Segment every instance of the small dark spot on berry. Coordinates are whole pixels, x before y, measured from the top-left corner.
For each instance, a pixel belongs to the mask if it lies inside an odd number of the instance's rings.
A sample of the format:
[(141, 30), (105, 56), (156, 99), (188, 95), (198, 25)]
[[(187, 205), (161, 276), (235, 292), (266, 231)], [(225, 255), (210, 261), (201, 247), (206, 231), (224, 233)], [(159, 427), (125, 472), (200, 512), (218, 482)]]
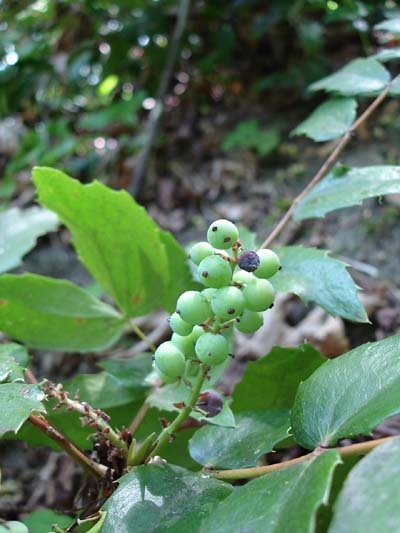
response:
[(181, 313), (180, 309), (177, 308), (175, 312), (179, 315), (181, 314)]
[(218, 227), (217, 226), (213, 226), (212, 229), (213, 233), (214, 232), (218, 230)]
[(229, 237), (225, 237), (224, 240), (224, 242), (228, 242), (232, 239)]
[(229, 308), (227, 311), (227, 313), (231, 315), (232, 314), (236, 311), (235, 310), (234, 308)]
[(274, 303), (272, 303), (269, 308), (270, 309), (274, 307)]
[(205, 272), (202, 272), (202, 276), (206, 278), (207, 278), (209, 274), (207, 271), (203, 271)]
[(211, 357), (212, 355), (211, 351), (210, 353), (209, 351), (207, 354), (208, 357)]
[(236, 320), (236, 322), (240, 323), (241, 319), (240, 321), (240, 317), (237, 317)]
[(282, 266), (280, 266), (278, 270), (282, 270)]

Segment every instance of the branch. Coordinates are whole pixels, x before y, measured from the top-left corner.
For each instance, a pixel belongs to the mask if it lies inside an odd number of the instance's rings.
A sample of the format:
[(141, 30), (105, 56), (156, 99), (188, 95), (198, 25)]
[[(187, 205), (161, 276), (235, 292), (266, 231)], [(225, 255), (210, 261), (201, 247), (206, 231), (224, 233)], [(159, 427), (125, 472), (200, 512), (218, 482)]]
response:
[(253, 479), (272, 472), (313, 458), (317, 455), (324, 453), (330, 449), (336, 450), (342, 458), (351, 456), (364, 455), (378, 446), (386, 442), (399, 438), (400, 436), (396, 435), (341, 447), (333, 448), (318, 448), (312, 452), (300, 457), (280, 463), (269, 465), (249, 468), (226, 470), (219, 470), (209, 471), (210, 475), (218, 479), (232, 481), (242, 479)]
[(156, 351), (156, 347), (154, 344), (142, 330), (139, 326), (137, 326), (131, 319), (128, 323), (131, 328), (136, 335), (138, 337), (144, 342), (153, 353)]
[(264, 241), (260, 248), (268, 248), (289, 222), (297, 205), (321, 180), (332, 167), (343, 150), (353, 136), (358, 127), (365, 122), (381, 103), (385, 99), (393, 85), (400, 79), (400, 74), (394, 78), (372, 102), (340, 139), (328, 158), (305, 188), (294, 200), (288, 210), (273, 230)]

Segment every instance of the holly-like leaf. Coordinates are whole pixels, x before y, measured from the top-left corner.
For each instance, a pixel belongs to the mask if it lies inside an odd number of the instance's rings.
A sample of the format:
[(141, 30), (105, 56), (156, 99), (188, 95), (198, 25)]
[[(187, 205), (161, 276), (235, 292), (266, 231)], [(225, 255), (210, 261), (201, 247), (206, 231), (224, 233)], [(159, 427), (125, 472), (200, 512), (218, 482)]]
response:
[(189, 445), (190, 456), (200, 464), (209, 468), (239, 468), (255, 466), (261, 456), (273, 450), (274, 445), (286, 438), (290, 428), (289, 413), (288, 409), (268, 409), (264, 410), (243, 412), (236, 416), (236, 428), (230, 428), (207, 425), (197, 431), (192, 438)]
[(138, 205), (126, 191), (114, 191), (98, 182), (86, 186), (55, 169), (40, 167), (33, 170), (33, 178), (38, 190), (40, 202), (57, 213), (60, 219), (71, 230), (73, 243), (82, 261), (96, 280), (114, 299), (125, 314), (133, 317), (145, 314), (161, 304), (170, 279), (166, 249), (160, 238), (160, 230), (153, 220), (149, 217), (144, 208)]
[(334, 139), (344, 134), (352, 124), (356, 116), (357, 103), (354, 98), (332, 98), (317, 107), (310, 116), (292, 131), (292, 135), (305, 135), (317, 142), (322, 142)]
[(204, 521), (201, 528), (201, 533), (226, 533), (228, 524), (232, 531), (239, 531), (255, 533), (271, 533), (294, 532), (311, 533), (315, 531), (315, 516), (318, 508), (322, 503), (327, 503), (333, 472), (340, 459), (336, 451), (330, 450), (313, 459), (305, 461), (271, 473), (238, 488), (215, 509)]
[(58, 280), (31, 274), (16, 276), (7, 273), (0, 278), (0, 329), (10, 337), (20, 341), (31, 347), (70, 351), (92, 351), (104, 349), (111, 345), (120, 337), (123, 327), (123, 319), (113, 308), (90, 295), (82, 289), (68, 281)]
[(305, 381), (299, 387), (292, 411), (292, 429), (296, 441), (304, 447), (312, 449), (320, 445), (334, 445), (338, 439), (369, 433), (372, 429), (386, 418), (400, 412), (400, 397), (398, 393), (400, 385), (400, 336), (396, 335), (378, 342), (364, 344), (335, 359), (328, 360)]
[(310, 376), (325, 360), (310, 344), (305, 344), (297, 348), (274, 347), (269, 354), (255, 362), (248, 362), (243, 378), (235, 388), (233, 395), (233, 409), (234, 413), (245, 411), (276, 408), (291, 408), (293, 404), (297, 390), (299, 384)]
[(37, 207), (33, 207), (23, 210), (16, 208), (12, 208), (4, 212), (0, 213), (0, 274), (19, 266), (23, 256), (35, 246), (38, 237), (56, 229), (58, 225), (58, 218), (54, 213), (45, 209)]
[(290, 246), (276, 249), (281, 261), (282, 269), (270, 281), (278, 292), (291, 292), (297, 295), (305, 302), (315, 302), (333, 316), (339, 316), (355, 322), (368, 322), (368, 317), (357, 296), (357, 287), (346, 270), (346, 264), (336, 259), (329, 257), (326, 251), (313, 248), (308, 248), (301, 246)]
[(340, 176), (331, 173), (315, 186), (295, 208), (294, 216), (295, 220), (299, 221), (311, 218), (319, 218), (324, 217), (326, 213), (336, 210), (361, 204), (363, 200), (388, 194), (400, 193), (400, 166), (378, 166), (359, 168), (353, 168), (349, 170), (344, 174)]
[(118, 480), (120, 485), (107, 502), (105, 506), (107, 514), (103, 528), (108, 533), (118, 533), (131, 531), (137, 533), (154, 533), (158, 532), (185, 533), (196, 533), (199, 529), (202, 520), (211, 513), (212, 514), (217, 505), (229, 495), (233, 490), (230, 485), (205, 476), (198, 475), (173, 465), (158, 465), (154, 464), (138, 467)]
[(382, 90), (390, 81), (390, 74), (377, 60), (370, 58), (360, 58), (352, 61), (337, 72), (314, 83), (310, 87), (311, 91), (323, 90), (330, 92), (337, 92), (344, 95), (352, 96), (371, 93)]
[(333, 519), (328, 533), (352, 533), (358, 531), (368, 533), (374, 533), (378, 531), (395, 531), (400, 523), (400, 486), (399, 482), (400, 470), (400, 438), (383, 444), (371, 452), (352, 469), (335, 504)]
[(31, 412), (41, 412), (45, 411), (42, 401), (44, 397), (43, 393), (39, 389), (36, 385), (30, 385), (19, 383), (5, 383), (0, 385), (0, 403), (1, 407), (0, 414), (0, 437), (9, 432), (17, 433), (23, 424), (28, 418)]

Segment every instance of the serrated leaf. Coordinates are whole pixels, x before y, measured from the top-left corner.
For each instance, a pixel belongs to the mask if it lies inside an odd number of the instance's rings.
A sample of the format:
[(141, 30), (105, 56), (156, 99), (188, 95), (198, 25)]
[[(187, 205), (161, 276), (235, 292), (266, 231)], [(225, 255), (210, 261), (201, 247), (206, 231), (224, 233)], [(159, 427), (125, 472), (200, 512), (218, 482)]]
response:
[(107, 513), (103, 529), (109, 533), (126, 533), (130, 532), (141, 533), (195, 533), (199, 530), (201, 522), (205, 517), (212, 513), (216, 506), (232, 492), (232, 487), (227, 484), (205, 476), (197, 475), (178, 467), (171, 465), (155, 465), (138, 466), (128, 474), (119, 479), (119, 486), (105, 506)]
[(37, 207), (33, 207), (23, 210), (16, 208), (11, 208), (4, 212), (0, 213), (0, 274), (19, 266), (23, 256), (35, 246), (38, 237), (56, 229), (58, 225), (58, 219), (56, 215), (49, 210)]
[(330, 486), (334, 469), (341, 462), (338, 453), (332, 450), (324, 453), (313, 459), (276, 471), (252, 481), (245, 485), (236, 489), (232, 495), (228, 496), (203, 523), (201, 529), (201, 533), (226, 533), (228, 523), (236, 531), (256, 533), (285, 533), (293, 532), (310, 533), (314, 532), (316, 510), (320, 505), (328, 501)]
[(236, 416), (236, 428), (231, 428), (212, 426), (206, 426), (196, 431), (189, 444), (190, 455), (198, 463), (208, 468), (240, 468), (256, 466), (258, 459), (263, 455), (273, 450), (273, 446), (287, 437), (290, 429), (289, 410), (285, 409), (268, 409), (264, 410), (242, 412)]
[(381, 22), (375, 25), (374, 28), (376, 30), (383, 31), (387, 31), (393, 33), (400, 33), (400, 18), (393, 18)]
[(357, 103), (354, 98), (332, 98), (316, 108), (310, 116), (292, 131), (291, 135), (305, 135), (317, 142), (322, 142), (334, 139), (344, 134), (351, 126), (356, 116)]
[(41, 167), (33, 169), (33, 179), (37, 187), (40, 202), (57, 213), (62, 221), (71, 230), (73, 243), (82, 261), (99, 284), (110, 294), (125, 313), (132, 317), (146, 314), (162, 303), (169, 278), (167, 254), (159, 234), (159, 228), (142, 207), (138, 205), (126, 191), (113, 191), (97, 181), (86, 186), (55, 169)]
[(311, 91), (323, 90), (330, 92), (337, 92), (341, 94), (350, 96), (371, 93), (382, 90), (390, 81), (390, 74), (379, 62), (371, 58), (360, 58), (352, 61), (337, 72), (314, 83), (310, 87)]
[(6, 383), (0, 385), (0, 403), (1, 407), (0, 414), (0, 437), (9, 432), (17, 433), (23, 424), (28, 418), (32, 411), (38, 412), (45, 411), (42, 401), (44, 396), (37, 385), (30, 385), (19, 383)]
[(395, 193), (400, 193), (400, 166), (378, 166), (359, 168), (353, 168), (341, 176), (337, 176), (333, 173), (331, 173), (312, 189), (296, 207), (294, 213), (294, 219), (299, 221), (311, 218), (322, 218), (325, 214), (335, 210), (361, 204), (364, 199)]
[(113, 308), (91, 296), (87, 292), (70, 282), (31, 274), (16, 276), (7, 274), (0, 277), (0, 329), (10, 337), (20, 341), (31, 347), (71, 351), (94, 351), (104, 349), (111, 345), (120, 337), (123, 327), (123, 319)]
[(290, 292), (296, 294), (305, 302), (315, 302), (333, 316), (339, 316), (355, 322), (368, 322), (368, 317), (358, 298), (357, 292), (358, 288), (353, 281), (346, 269), (346, 264), (329, 256), (327, 251), (299, 246), (290, 246), (276, 249), (281, 261), (282, 269), (270, 281), (278, 292)]
[(400, 439), (383, 444), (371, 452), (352, 469), (335, 504), (333, 519), (328, 533), (352, 533), (358, 531), (365, 533), (375, 533), (379, 531), (396, 531), (400, 522), (400, 486), (399, 482), (400, 470)]
[(234, 413), (245, 411), (275, 408), (291, 408), (293, 404), (299, 383), (310, 376), (325, 360), (310, 344), (305, 344), (297, 348), (274, 347), (269, 354), (255, 362), (249, 362), (242, 379), (236, 386), (233, 395), (233, 409)]
[(312, 449), (320, 445), (333, 445), (340, 439), (368, 433), (385, 418), (400, 412), (400, 397), (398, 393), (400, 385), (400, 336), (393, 336), (378, 342), (364, 344), (337, 358), (326, 362), (304, 382), (299, 387), (292, 411), (292, 429), (296, 441), (304, 447)]

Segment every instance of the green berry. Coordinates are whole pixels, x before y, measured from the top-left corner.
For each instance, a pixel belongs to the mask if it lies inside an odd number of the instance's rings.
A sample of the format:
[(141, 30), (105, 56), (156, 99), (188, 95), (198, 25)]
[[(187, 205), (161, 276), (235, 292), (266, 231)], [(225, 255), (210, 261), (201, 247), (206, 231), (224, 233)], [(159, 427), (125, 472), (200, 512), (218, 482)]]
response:
[(232, 281), (244, 285), (246, 285), (250, 283), (255, 283), (257, 280), (253, 274), (249, 272), (242, 270), (238, 270), (233, 274)]
[(211, 305), (213, 311), (218, 318), (225, 321), (232, 319), (240, 315), (244, 311), (245, 305), (245, 299), (241, 290), (236, 287), (231, 286), (219, 289), (212, 298)]
[(184, 321), (192, 325), (196, 324), (200, 324), (212, 315), (210, 304), (200, 292), (196, 291), (186, 291), (178, 298), (176, 311)]
[(259, 312), (267, 310), (272, 304), (274, 300), (275, 291), (273, 287), (270, 282), (264, 279), (258, 279), (256, 283), (250, 284), (246, 286), (243, 290), (243, 294), (245, 299), (246, 307), (250, 310)]
[(245, 333), (253, 333), (262, 327), (263, 323), (263, 318), (262, 314), (246, 309), (243, 313), (237, 320), (236, 327), (240, 332)]
[(159, 371), (170, 378), (176, 378), (184, 374), (185, 366), (185, 358), (182, 352), (175, 345), (168, 341), (161, 344), (157, 349), (155, 353), (155, 363)]
[(232, 270), (228, 262), (218, 255), (213, 255), (202, 260), (198, 268), (199, 279), (206, 285), (213, 288), (219, 288), (227, 285), (231, 282), (232, 276)]
[(9, 521), (0, 525), (0, 533), (29, 533), (28, 527), (23, 524), (23, 523), (16, 521)]
[(262, 249), (257, 252), (260, 259), (260, 264), (256, 270), (254, 271), (254, 275), (258, 278), (262, 278), (266, 279), (271, 277), (281, 268), (281, 264), (279, 258), (276, 253), (269, 249)]
[(162, 381), (167, 384), (171, 384), (176, 382), (178, 378), (176, 377), (170, 377), (166, 375), (159, 370), (157, 366), (155, 366), (155, 367), (157, 374)]
[(189, 335), (185, 336), (181, 336), (176, 333), (173, 334), (170, 342), (180, 350), (187, 358), (191, 358), (195, 357), (195, 345), (197, 340), (204, 332), (203, 328), (199, 326), (194, 326), (192, 331)]
[(189, 257), (194, 264), (199, 265), (203, 259), (211, 255), (213, 255), (214, 251), (213, 247), (207, 242), (198, 242), (192, 246), (189, 252)]
[(176, 333), (180, 335), (188, 335), (192, 332), (193, 326), (189, 324), (182, 319), (179, 314), (175, 312), (176, 313), (173, 313), (169, 319), (169, 323), (172, 330)]
[(207, 239), (210, 244), (215, 248), (220, 249), (228, 249), (232, 247), (236, 244), (239, 235), (237, 227), (231, 222), (227, 220), (223, 219), (219, 219), (212, 223), (209, 228), (207, 234)]
[(205, 297), (208, 302), (211, 302), (211, 300), (214, 294), (216, 293), (217, 289), (215, 288), (207, 288), (200, 292)]
[(227, 340), (221, 334), (205, 333), (200, 336), (196, 343), (195, 349), (198, 359), (205, 364), (212, 366), (220, 364), (225, 361), (229, 354), (229, 349)]

